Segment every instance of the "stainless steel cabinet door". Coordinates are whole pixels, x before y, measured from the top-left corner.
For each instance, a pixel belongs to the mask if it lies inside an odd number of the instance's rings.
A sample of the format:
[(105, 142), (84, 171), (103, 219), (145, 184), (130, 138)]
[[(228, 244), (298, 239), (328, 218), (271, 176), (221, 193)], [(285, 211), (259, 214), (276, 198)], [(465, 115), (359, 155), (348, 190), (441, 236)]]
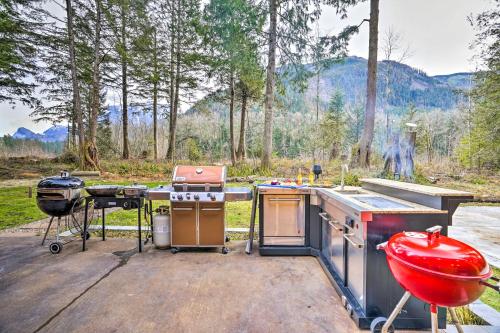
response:
[(327, 216), (324, 212), (319, 214), (322, 220), (322, 253), (326, 260), (328, 260), (331, 265), (330, 259), (331, 261), (330, 234), (330, 227), (328, 215)]
[(365, 244), (362, 238), (361, 229), (357, 228), (357, 232), (352, 229), (347, 229), (347, 233), (344, 233), (344, 239), (347, 245), (346, 248), (347, 270), (347, 286), (360, 305), (365, 308), (364, 288), (365, 278)]
[(343, 222), (345, 219), (345, 214), (342, 210), (335, 206), (324, 202), (323, 207), (327, 221), (324, 220), (327, 224), (324, 229), (327, 233), (329, 247), (327, 260), (329, 260), (333, 268), (339, 277), (344, 281), (344, 253)]
[[(295, 245), (304, 244), (305, 228), (305, 197), (302, 195), (264, 195), (264, 200), (263, 204), (264, 210), (264, 219), (263, 223), (264, 227), (264, 244), (277, 244), (284, 245), (289, 243)], [(282, 241), (278, 240), (282, 237)]]
[(333, 267), (341, 279), (344, 280), (345, 276), (344, 267), (344, 248), (343, 227), (337, 220), (333, 219), (329, 221), (330, 252), (331, 254), (331, 262)]

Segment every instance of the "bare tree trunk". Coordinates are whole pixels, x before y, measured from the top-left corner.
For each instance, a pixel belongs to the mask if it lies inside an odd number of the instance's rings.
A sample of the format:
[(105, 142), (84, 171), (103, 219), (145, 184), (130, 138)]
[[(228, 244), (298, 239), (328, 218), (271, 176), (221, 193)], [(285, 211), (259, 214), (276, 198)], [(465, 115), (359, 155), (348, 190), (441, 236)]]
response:
[(170, 132), (169, 147), (167, 153), (167, 158), (173, 162), (175, 160), (176, 130), (177, 117), (179, 104), (180, 75), (180, 31), (181, 33), (180, 11), (181, 9), (180, 0), (177, 0), (177, 20), (176, 43), (176, 60), (175, 81), (175, 85), (174, 100), (173, 109), (171, 113), (171, 125)]
[(154, 145), (153, 153), (154, 159), (157, 160), (158, 158), (158, 145), (157, 124), (157, 108), (158, 92), (157, 83), (156, 80), (153, 84), (153, 147)]
[(358, 165), (362, 167), (368, 167), (370, 162), (370, 152), (373, 139), (376, 101), (376, 85), (377, 63), (378, 33), (379, 0), (371, 0), (370, 3), (369, 41), (368, 73), (367, 76), (367, 93), (365, 117), (363, 132), (359, 145)]
[(97, 134), (97, 122), (100, 106), (100, 51), (101, 29), (101, 7), (100, 0), (95, 0), (96, 10), (96, 24), (95, 29), (94, 52), (92, 84), (91, 102), (89, 122), (89, 131), (90, 137), (86, 145), (85, 160), (85, 165), (93, 169), (99, 169), (99, 162), (96, 138)]
[(123, 125), (123, 148), (122, 159), (129, 159), (130, 153), (129, 155), (128, 132), (128, 96), (127, 77), (128, 71), (126, 43), (126, 21), (125, 4), (121, 4), (121, 32), (122, 54), (121, 58), (122, 76), (122, 119)]
[(246, 157), (245, 136), (246, 114), (248, 95), (246, 87), (243, 84), (242, 93), (241, 112), (240, 127), (239, 140), (237, 154), (237, 159), (240, 160), (244, 160)]
[(157, 160), (158, 158), (158, 147), (157, 124), (157, 112), (158, 90), (158, 74), (157, 51), (157, 44), (156, 29), (153, 31), (154, 35), (154, 44), (153, 63), (154, 67), (153, 90), (153, 131), (154, 159)]
[(172, 142), (174, 142), (173, 133), (174, 135), (174, 100), (175, 74), (174, 70), (175, 68), (174, 64), (175, 48), (175, 10), (174, 1), (172, 1), (172, 20), (170, 44), (170, 65), (169, 72), (170, 78), (169, 105), (170, 103), (169, 132), (169, 136), (168, 147), (166, 157), (167, 160), (172, 160), (172, 155), (173, 149)]
[[(78, 140), (80, 163), (80, 168), (84, 169), (84, 132), (83, 117), (81, 105), (80, 89), (77, 75), (77, 71), (75, 50), (75, 46), (73, 26), (73, 10), (71, 0), (66, 0), (67, 22), (68, 35), (69, 45), (69, 50), (71, 70), (72, 84), (74, 121), (76, 121), (78, 128)], [(73, 126), (74, 131), (75, 126)]]
[(66, 145), (66, 149), (69, 150), (71, 149), (71, 133), (70, 126), (71, 118), (68, 122), (67, 127), (67, 136)]
[(71, 116), (71, 148), (74, 148), (76, 145), (76, 122), (75, 115), (75, 111), (73, 108)]
[(338, 145), (337, 143), (333, 143), (331, 148), (329, 156), (329, 160), (333, 160), (337, 158), (339, 154), (339, 150)]
[(264, 126), (264, 130), (263, 151), (261, 161), (261, 168), (268, 168), (271, 166), (272, 146), (272, 134), (273, 129), (272, 125), (273, 119), (273, 108), (275, 76), (276, 58), (276, 49), (277, 45), (276, 41), (277, 29), (277, 0), (269, 0), (269, 14), (270, 20), (268, 50), (268, 61), (266, 77), (265, 105)]
[(235, 99), (234, 80), (234, 76), (232, 71), (231, 70), (230, 79), (230, 97), (229, 114), (230, 146), (230, 152), (231, 160), (233, 167), (236, 163), (236, 159), (234, 139), (234, 103)]

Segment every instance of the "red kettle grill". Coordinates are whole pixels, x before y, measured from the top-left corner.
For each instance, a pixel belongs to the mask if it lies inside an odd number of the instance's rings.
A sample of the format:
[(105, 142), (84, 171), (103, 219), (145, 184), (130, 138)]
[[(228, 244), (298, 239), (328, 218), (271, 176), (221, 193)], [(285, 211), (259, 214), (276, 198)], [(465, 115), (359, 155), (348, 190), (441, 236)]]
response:
[(405, 291), (404, 295), (388, 318), (380, 317), (373, 320), (371, 324), (371, 332), (394, 332), (392, 323), (412, 295), (425, 302), (430, 303), (432, 332), (437, 333), (437, 306), (447, 307), (458, 332), (463, 332), (458, 322), (454, 307), (466, 305), (478, 299), (482, 294), (487, 286), (499, 291), (499, 286), (486, 282), (490, 279), (499, 282), (497, 278), (492, 277), (492, 270), (480, 252), (468, 245), (452, 238), (441, 235), (441, 226), (434, 226), (423, 232), (401, 232), (394, 235), (388, 241), (378, 245), (377, 249), (385, 251), (388, 264), (392, 274)]

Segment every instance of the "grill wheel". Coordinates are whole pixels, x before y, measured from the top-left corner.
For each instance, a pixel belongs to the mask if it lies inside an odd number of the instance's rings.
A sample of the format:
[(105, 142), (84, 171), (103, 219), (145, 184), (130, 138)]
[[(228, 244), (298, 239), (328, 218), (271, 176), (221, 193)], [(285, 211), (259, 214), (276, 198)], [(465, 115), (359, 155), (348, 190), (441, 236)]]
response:
[(54, 242), (50, 244), (49, 248), (51, 253), (53, 254), (57, 254), (61, 252), (63, 247), (63, 244), (60, 242)]

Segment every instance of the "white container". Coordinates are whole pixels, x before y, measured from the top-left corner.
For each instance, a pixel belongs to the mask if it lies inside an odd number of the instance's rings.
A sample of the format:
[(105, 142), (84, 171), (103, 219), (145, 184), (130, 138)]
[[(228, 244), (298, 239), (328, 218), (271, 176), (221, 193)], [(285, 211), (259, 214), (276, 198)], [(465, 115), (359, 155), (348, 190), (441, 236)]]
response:
[(153, 233), (154, 245), (158, 248), (166, 248), (170, 247), (171, 243), (171, 229), (169, 212), (168, 207), (162, 206), (156, 210), (157, 214), (153, 218)]

